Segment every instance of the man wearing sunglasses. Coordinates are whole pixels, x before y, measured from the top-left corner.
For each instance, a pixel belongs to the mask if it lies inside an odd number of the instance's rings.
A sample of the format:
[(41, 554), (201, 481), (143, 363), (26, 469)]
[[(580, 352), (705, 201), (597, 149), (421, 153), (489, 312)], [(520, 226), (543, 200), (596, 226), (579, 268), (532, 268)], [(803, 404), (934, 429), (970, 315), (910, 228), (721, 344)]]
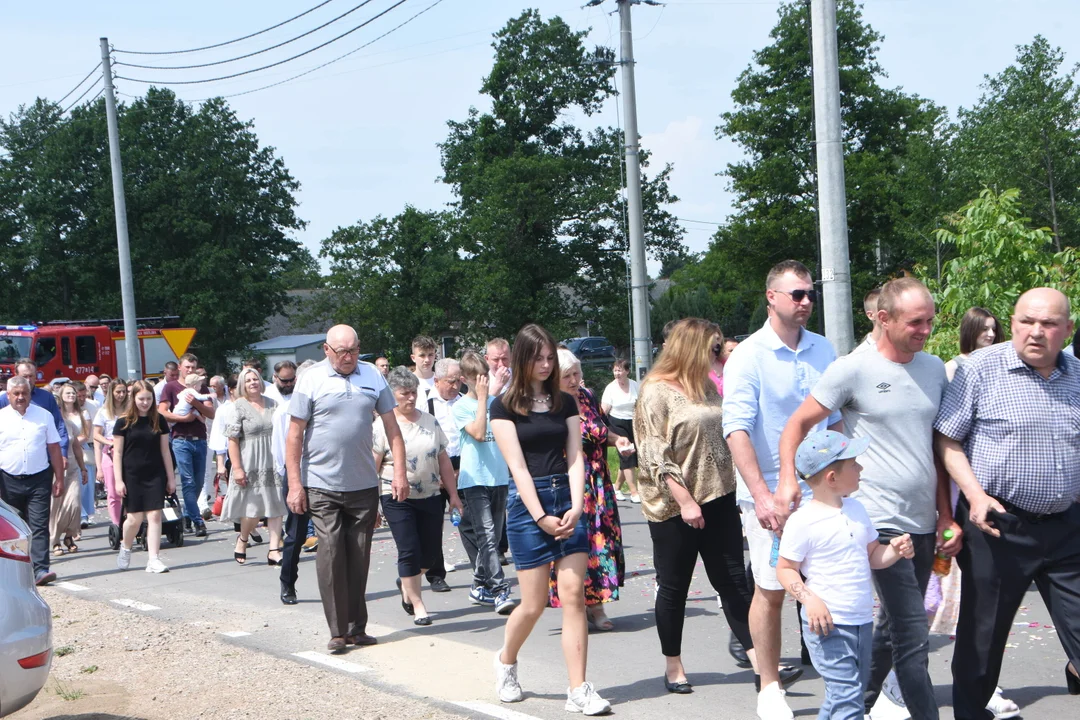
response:
[[(809, 394), (816, 381), (837, 356), (826, 338), (805, 329), (818, 295), (809, 272), (803, 264), (790, 259), (773, 266), (766, 278), (768, 320), (762, 328), (734, 348), (724, 366), (724, 387), (723, 428), (737, 471), (737, 492), (756, 587), (750, 611), (750, 626), (762, 682), (758, 700), (758, 716), (764, 720), (785, 720), (794, 717), (783, 696), (781, 682), (795, 680), (802, 670), (791, 668), (779, 668), (781, 615), (785, 593), (771, 561), (773, 545), (783, 522), (773, 503), (779, 479), (779, 440), (787, 420)], [(840, 427), (840, 412), (815, 424), (814, 431)], [(804, 498), (811, 490), (803, 483)]]

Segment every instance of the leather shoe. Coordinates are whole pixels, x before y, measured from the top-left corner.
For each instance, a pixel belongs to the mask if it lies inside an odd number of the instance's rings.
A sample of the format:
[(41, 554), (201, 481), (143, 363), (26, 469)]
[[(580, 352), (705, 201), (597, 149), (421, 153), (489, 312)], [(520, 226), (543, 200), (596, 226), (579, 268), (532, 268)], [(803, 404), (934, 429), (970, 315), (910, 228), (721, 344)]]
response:
[[(803, 669), (782, 664), (779, 668), (779, 681), (782, 688), (798, 679), (803, 673)], [(755, 674), (754, 677), (755, 688), (757, 692), (761, 692), (761, 678), (759, 674)]]
[(1066, 665), (1065, 671), (1067, 683), (1067, 688), (1070, 695), (1080, 695), (1080, 678), (1070, 668), (1072, 667), (1071, 662)]
[(286, 605), (293, 605), (298, 604), (295, 588), (292, 586), (282, 581), (281, 585), (280, 598), (282, 603)]
[(673, 682), (668, 680), (665, 674), (664, 682), (667, 692), (675, 694), (690, 694), (693, 692), (692, 685), (686, 680), (677, 681)]
[(327, 650), (334, 654), (339, 654), (345, 652), (347, 648), (346, 640), (343, 638), (337, 637), (339, 638), (332, 638), (327, 645)]
[(736, 662), (737, 667), (742, 668), (748, 668), (752, 667), (746, 651), (736, 636), (732, 633), (729, 640), (728, 651), (731, 656)]
[(346, 638), (348, 644), (362, 647), (376, 645), (378, 642), (377, 638), (365, 633), (359, 633), (361, 634), (351, 635)]
[(443, 578), (437, 577), (429, 582), (430, 589), (434, 592), (441, 593), (450, 592), (451, 588)]

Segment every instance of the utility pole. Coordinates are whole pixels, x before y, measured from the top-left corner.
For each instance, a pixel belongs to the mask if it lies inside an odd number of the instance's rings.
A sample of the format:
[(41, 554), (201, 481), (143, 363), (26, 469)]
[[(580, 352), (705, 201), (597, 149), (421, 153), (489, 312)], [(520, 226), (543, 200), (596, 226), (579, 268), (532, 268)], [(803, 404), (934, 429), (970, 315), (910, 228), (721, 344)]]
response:
[(617, 0), (620, 19), (621, 56), (620, 63), (622, 71), (624, 115), (624, 131), (632, 305), (632, 343), (636, 378), (640, 380), (648, 370), (652, 361), (652, 340), (643, 228), (639, 147), (636, 110), (636, 99), (631, 18), (631, 6), (639, 0)]
[(125, 195), (122, 168), (115, 94), (112, 81), (109, 39), (102, 37), (100, 41), (110, 156), (121, 287), (127, 379), (132, 380), (142, 379), (141, 355), (136, 322), (135, 300), (130, 255)]
[(812, 36), (814, 105), (819, 193), (819, 224), (821, 239), (822, 280), (826, 337), (833, 343), (838, 354), (845, 355), (854, 348), (854, 340), (844, 172), (838, 65), (838, 45), (836, 23), (836, 0), (810, 0)]

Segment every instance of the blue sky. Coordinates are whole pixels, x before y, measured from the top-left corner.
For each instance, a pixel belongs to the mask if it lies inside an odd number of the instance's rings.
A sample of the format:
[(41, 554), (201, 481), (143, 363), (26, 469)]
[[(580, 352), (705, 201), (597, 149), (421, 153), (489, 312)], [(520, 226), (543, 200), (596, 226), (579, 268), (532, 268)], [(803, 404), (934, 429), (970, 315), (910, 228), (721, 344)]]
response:
[[(583, 10), (584, 0), (445, 0), (389, 36), (324, 69), (279, 87), (229, 99), (240, 118), (253, 120), (261, 142), (274, 146), (301, 185), (300, 214), (310, 225), (297, 237), (317, 253), (320, 241), (339, 226), (399, 212), (406, 203), (425, 209), (439, 209), (452, 198), (446, 186), (437, 181), (440, 171), (437, 143), (446, 138), (446, 120), (464, 118), (470, 105), (484, 106), (477, 90), (492, 61), (491, 34), (527, 6), (538, 8), (545, 17), (559, 15), (576, 29), (592, 28), (590, 43), (618, 46), (618, 21), (614, 0)], [(736, 145), (713, 134), (720, 114), (731, 108), (730, 92), (755, 49), (765, 46), (780, 2), (772, 0), (672, 0), (664, 7), (635, 6), (634, 14), (639, 130), (656, 163), (673, 162), (672, 188), (682, 201), (671, 208), (680, 219), (720, 222), (729, 214), (731, 197), (718, 172), (741, 155)], [(235, 38), (274, 24), (316, 4), (316, 0), (231, 0), (154, 3), (112, 0), (99, 3), (63, 2), (6, 4), (0, 43), (0, 63), (9, 70), (0, 79), (0, 110), (5, 116), (40, 95), (58, 99), (99, 61), (99, 37), (106, 35), (119, 50), (171, 50), (202, 46)], [(1038, 32), (1065, 50), (1067, 63), (1080, 62), (1080, 4), (1072, 0), (866, 0), (863, 16), (884, 38), (878, 59), (890, 76), (884, 82), (927, 97), (954, 112), (977, 101), (984, 73), (996, 74), (1014, 60), (1016, 44), (1029, 43)], [(337, 43), (280, 67), (229, 81), (173, 88), (186, 100), (244, 91), (287, 78), (368, 42), (431, 4), (434, 0), (408, 0), (402, 6)], [(398, 0), (372, 0), (370, 4), (322, 31), (273, 52), (219, 68), (170, 72), (118, 68), (119, 74), (152, 79), (193, 79), (225, 74), (215, 70), (255, 67), (315, 46), (387, 8)], [(201, 53), (134, 60), (151, 66), (208, 62), (260, 49), (308, 30), (356, 5), (360, 0), (335, 0), (302, 19), (248, 41)], [(712, 229), (708, 224), (686, 223), (688, 247), (694, 251), (706, 250)], [(614, 99), (598, 117), (580, 119), (585, 126), (617, 124)], [(117, 90), (134, 96), (145, 92), (145, 85), (117, 80)]]

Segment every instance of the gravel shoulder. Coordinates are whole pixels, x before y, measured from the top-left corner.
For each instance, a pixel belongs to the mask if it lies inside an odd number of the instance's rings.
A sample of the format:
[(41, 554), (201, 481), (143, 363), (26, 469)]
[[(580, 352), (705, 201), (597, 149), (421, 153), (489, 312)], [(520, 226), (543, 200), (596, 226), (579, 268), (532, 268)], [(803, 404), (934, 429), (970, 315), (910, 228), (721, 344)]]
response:
[(373, 720), (406, 718), (444, 720), (462, 717), (409, 698), (402, 697), (339, 673), (260, 653), (227, 642), (203, 622), (178, 625), (112, 607), (51, 588), (44, 588), (42, 594), (53, 610), (55, 655), (49, 682), (31, 705), (10, 717), (16, 720), (119, 720), (123, 719), (170, 720), (185, 718), (369, 718)]

